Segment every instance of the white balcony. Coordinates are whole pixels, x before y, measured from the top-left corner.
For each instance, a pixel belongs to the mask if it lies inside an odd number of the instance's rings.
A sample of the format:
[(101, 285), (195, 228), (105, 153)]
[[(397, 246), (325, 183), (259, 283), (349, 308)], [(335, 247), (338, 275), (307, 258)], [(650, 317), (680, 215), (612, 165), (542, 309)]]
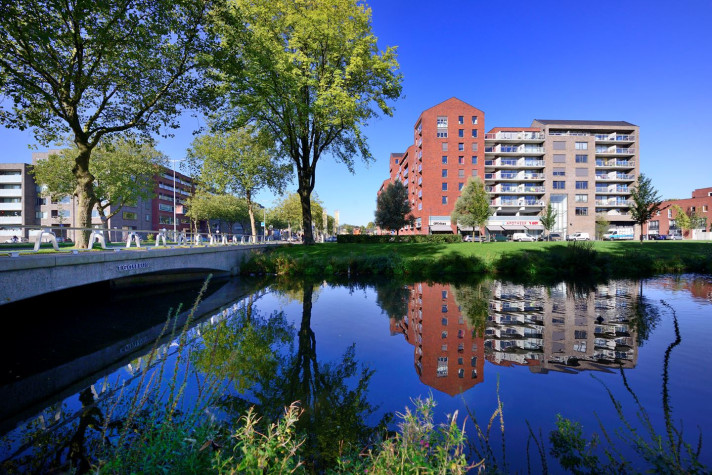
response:
[(622, 187), (596, 187), (595, 191), (598, 194), (630, 194), (629, 188), (624, 186)]
[(0, 203), (0, 210), (5, 211), (22, 211), (22, 203)]
[(22, 194), (23, 190), (21, 189), (0, 189), (0, 197), (22, 197)]
[(595, 154), (597, 155), (613, 156), (618, 155), (635, 155), (635, 148), (631, 147), (626, 148), (614, 147), (616, 146), (606, 147), (596, 146)]
[(0, 175), (0, 184), (21, 184), (22, 182), (22, 175), (18, 174), (19, 175)]
[(496, 146), (485, 147), (485, 154), (490, 155), (521, 155), (525, 154), (544, 155), (544, 147), (528, 145), (494, 145)]
[(493, 160), (485, 160), (485, 167), (488, 168), (542, 168), (545, 166), (545, 162), (542, 160), (511, 159), (506, 159), (501, 158)]
[(631, 134), (622, 134), (612, 133), (610, 134), (596, 134), (595, 137), (596, 142), (635, 142), (635, 136)]
[(533, 141), (543, 142), (544, 138), (544, 134), (540, 132), (524, 131), (520, 131), (508, 132), (501, 131), (494, 133), (489, 133), (485, 134), (485, 140), (488, 141), (512, 142)]
[(629, 174), (596, 174), (596, 181), (632, 181), (635, 179), (635, 175)]
[(596, 206), (605, 207), (627, 207), (631, 206), (634, 202), (627, 200), (596, 200)]
[(22, 225), (22, 217), (20, 216), (13, 216), (9, 217), (0, 217), (0, 225)]
[(625, 169), (630, 169), (635, 167), (635, 160), (617, 160), (613, 159), (609, 160), (600, 160), (599, 158), (596, 162), (596, 168), (607, 168), (614, 169), (618, 168)]

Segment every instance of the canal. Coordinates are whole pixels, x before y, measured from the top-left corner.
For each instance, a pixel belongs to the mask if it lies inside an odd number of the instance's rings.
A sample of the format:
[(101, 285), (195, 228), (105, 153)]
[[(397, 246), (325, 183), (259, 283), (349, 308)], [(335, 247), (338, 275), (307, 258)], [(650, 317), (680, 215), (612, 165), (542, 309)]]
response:
[[(44, 471), (65, 467), (80, 430), (90, 460), (92, 443), (97, 443), (99, 421), (107, 421), (121, 395), (143, 385), (153, 370), (185, 380), (181, 403), (186, 412), (194, 400), (203, 405), (206, 380), (214, 381), (217, 397), (204, 407), (217, 420), (232, 420), (252, 406), (267, 418), (277, 418), (288, 403), (299, 400), (305, 411), (300, 428), (321, 456), (339, 452), (323, 440), (364, 440), (381, 427), (397, 431), (398, 417), (419, 398), (435, 401), (434, 421), (441, 424), (456, 411), (468, 434), (476, 440), (473, 419), (484, 429), (500, 403), (503, 418), (496, 417), (490, 441), (495, 459), (508, 471), (543, 471), (536, 443), (547, 446), (558, 415), (581, 423), (585, 437), (610, 435), (620, 452), (634, 464), (643, 464), (625, 437), (625, 426), (610, 396), (620, 403), (627, 423), (642, 430), (648, 426), (636, 416), (643, 407), (653, 430), (664, 436), (670, 427), (683, 428), (684, 439), (696, 447), (698, 437), (712, 441), (712, 373), (705, 366), (712, 358), (712, 277), (687, 275), (589, 285), (565, 283), (531, 286), (494, 281), (465, 284), (380, 281), (347, 281), (340, 285), (318, 282), (250, 281), (237, 279), (210, 283), (182, 341), (163, 325), (170, 312), (178, 312), (181, 326), (201, 285), (116, 292), (99, 285), (2, 307), (3, 318), (0, 431), (2, 471)], [(161, 398), (170, 392), (170, 377), (154, 384)], [(703, 444), (700, 461), (712, 466), (712, 449)], [(552, 456), (545, 456), (550, 471), (562, 471)], [(312, 465), (317, 471), (326, 467), (323, 460)], [(88, 424), (90, 410), (97, 420)]]

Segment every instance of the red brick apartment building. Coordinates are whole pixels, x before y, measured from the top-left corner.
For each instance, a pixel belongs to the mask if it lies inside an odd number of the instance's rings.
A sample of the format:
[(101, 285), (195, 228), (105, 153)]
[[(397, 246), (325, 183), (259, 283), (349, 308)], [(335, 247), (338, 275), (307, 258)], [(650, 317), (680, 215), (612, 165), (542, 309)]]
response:
[[(705, 231), (712, 232), (712, 187), (693, 190), (691, 198), (683, 199), (667, 200), (662, 203), (660, 212), (648, 224), (647, 233), (653, 235), (668, 235), (676, 233), (681, 233), (684, 237), (689, 238), (697, 237), (699, 231)], [(698, 216), (705, 218), (704, 227), (697, 230), (682, 232), (676, 224), (677, 212), (672, 206), (678, 205), (685, 213), (694, 213)]]
[(392, 153), (389, 162), (389, 178), (383, 182), (381, 190), (389, 183), (398, 180), (408, 187), (415, 224), (402, 230), (406, 234), (465, 233), (471, 230), (451, 222), (450, 215), (462, 188), (469, 177), (477, 175), (484, 181), (494, 211), (485, 228), (487, 234), (510, 234), (514, 232), (526, 232), (537, 235), (543, 232), (539, 217), (549, 201), (557, 212), (557, 221), (552, 231), (567, 234), (587, 232), (594, 237), (596, 215), (604, 215), (613, 228), (635, 228), (629, 213), (630, 186), (634, 184), (639, 173), (638, 126), (623, 121), (534, 120), (530, 127), (495, 127), (485, 134), (485, 113), (456, 98), (451, 98), (421, 113), (414, 125), (414, 143), (403, 153)]

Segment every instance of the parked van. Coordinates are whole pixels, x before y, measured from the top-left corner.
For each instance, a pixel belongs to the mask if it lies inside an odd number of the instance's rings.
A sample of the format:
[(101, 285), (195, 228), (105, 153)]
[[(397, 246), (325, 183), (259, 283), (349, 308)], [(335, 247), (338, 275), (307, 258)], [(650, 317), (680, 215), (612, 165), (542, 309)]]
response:
[(580, 232), (576, 232), (576, 233), (568, 235), (567, 237), (567, 241), (589, 241), (590, 239), (589, 233)]
[(536, 240), (533, 236), (529, 235), (526, 233), (514, 233), (512, 236), (512, 240), (518, 242), (526, 241), (528, 242), (532, 242)]

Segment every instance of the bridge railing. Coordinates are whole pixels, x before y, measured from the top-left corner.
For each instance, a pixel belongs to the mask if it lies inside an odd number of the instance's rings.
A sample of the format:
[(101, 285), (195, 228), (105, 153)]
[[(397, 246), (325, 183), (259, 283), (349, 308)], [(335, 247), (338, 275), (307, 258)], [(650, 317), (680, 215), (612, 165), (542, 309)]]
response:
[(215, 232), (193, 232), (168, 229), (124, 229), (96, 227), (91, 228), (60, 226), (12, 225), (13, 230), (21, 231), (9, 237), (6, 229), (1, 242), (8, 243), (17, 243), (19, 248), (23, 243), (34, 243), (34, 251), (39, 251), (41, 243), (50, 243), (55, 251), (59, 251), (59, 244), (65, 242), (76, 242), (77, 233), (86, 231), (90, 232), (89, 243), (89, 249), (97, 244), (104, 249), (112, 249), (136, 247), (168, 247), (183, 246), (187, 247), (204, 246), (227, 246), (257, 244), (273, 244), (277, 242), (270, 236), (257, 236), (241, 234)]

